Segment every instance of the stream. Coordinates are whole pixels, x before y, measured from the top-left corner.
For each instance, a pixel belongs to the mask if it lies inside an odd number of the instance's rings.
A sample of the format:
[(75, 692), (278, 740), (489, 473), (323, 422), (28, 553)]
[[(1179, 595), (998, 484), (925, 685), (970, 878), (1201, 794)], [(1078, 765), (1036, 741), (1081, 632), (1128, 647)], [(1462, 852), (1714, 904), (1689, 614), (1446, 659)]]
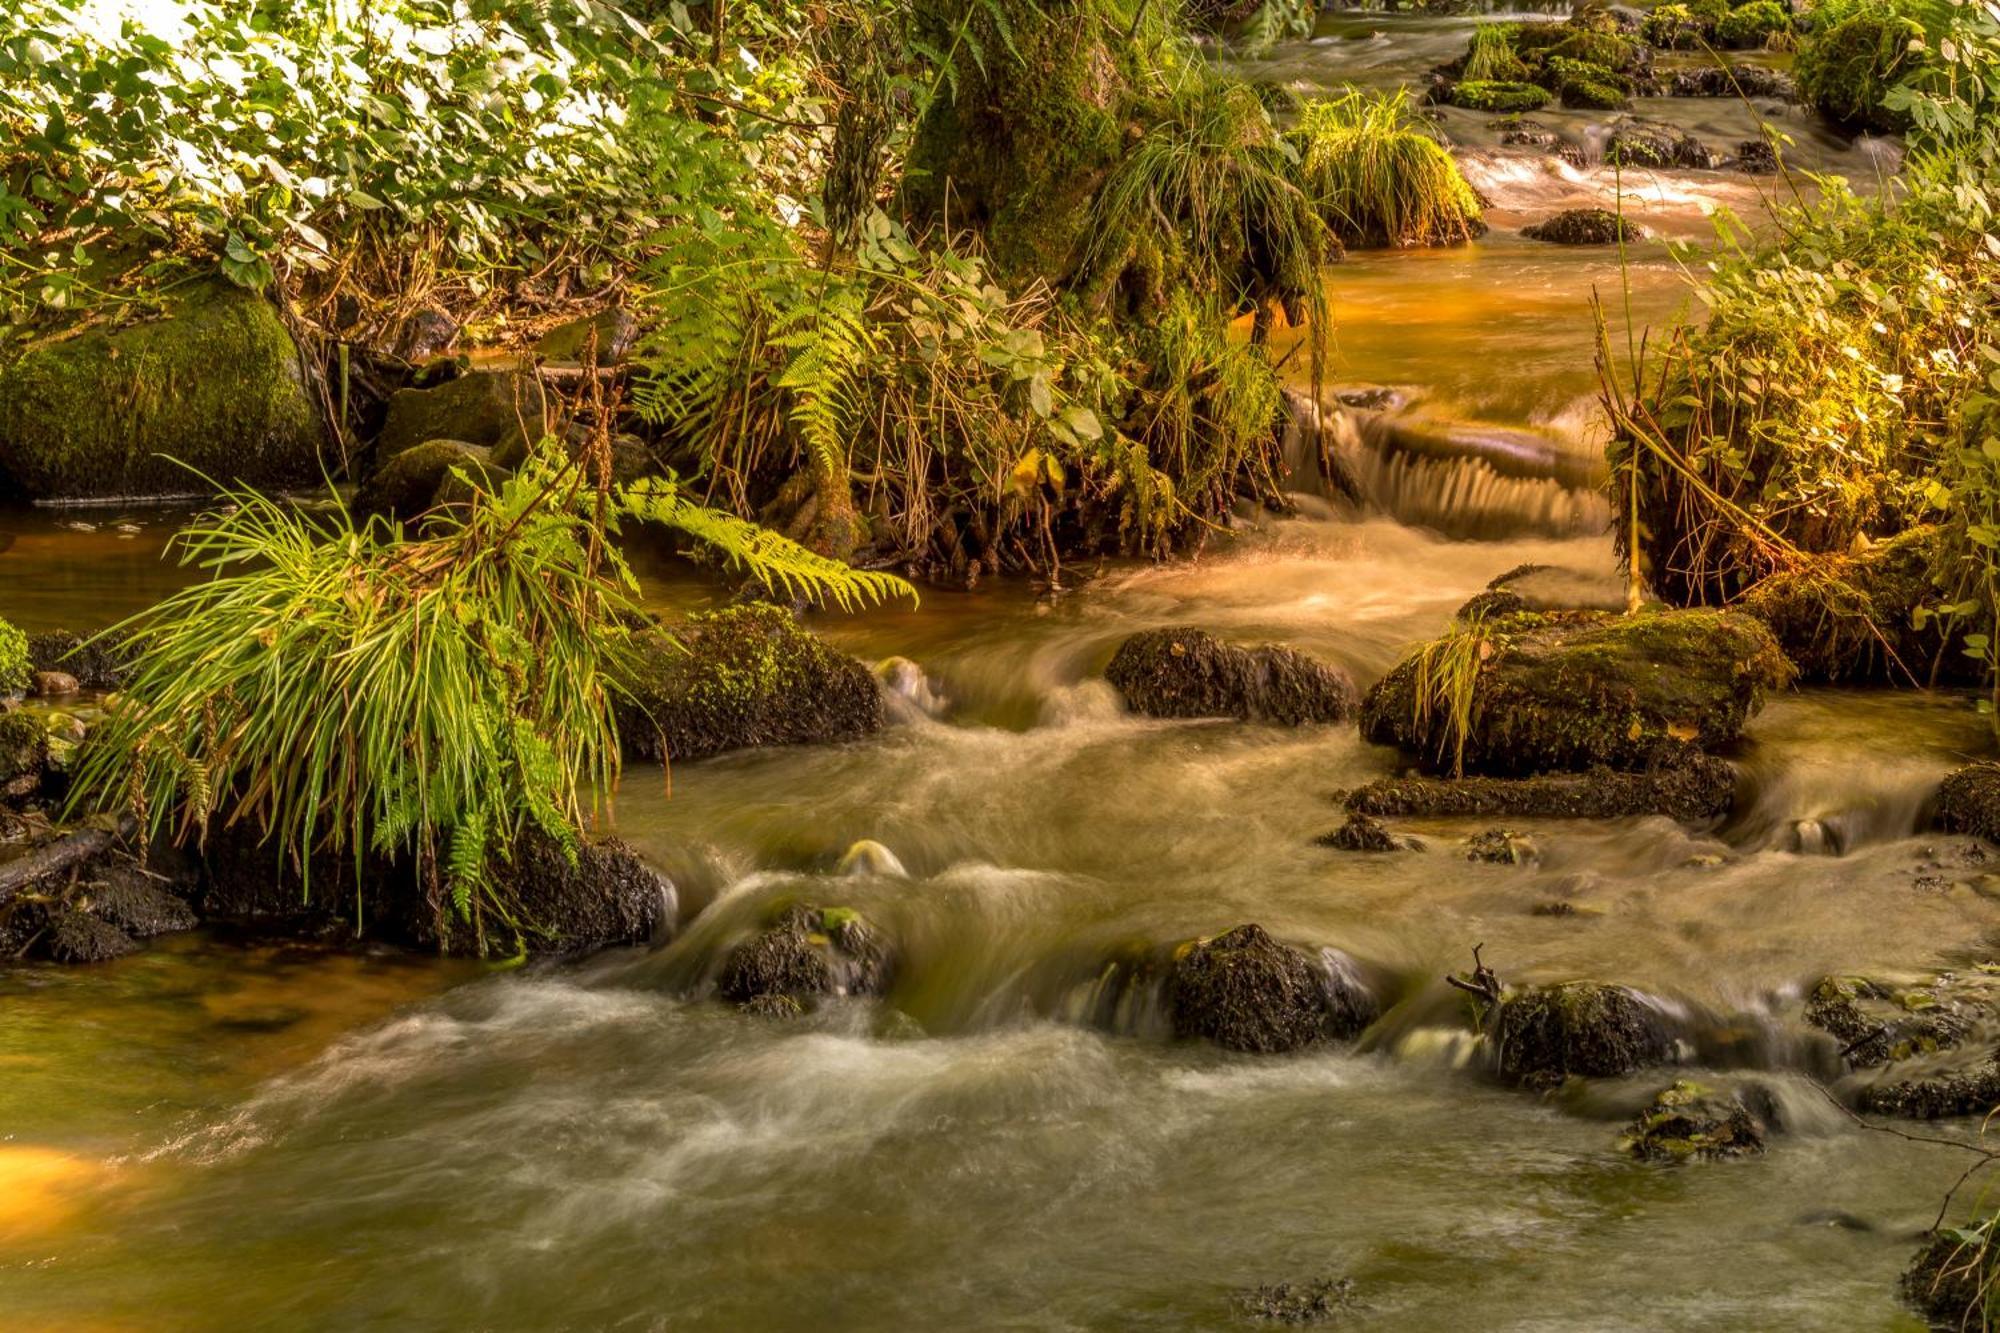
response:
[[(1497, 144), (1478, 116), (1446, 110), (1442, 126), (1491, 207), (1491, 235), (1454, 251), (1354, 254), (1328, 272), (1337, 326), (1328, 417), (1360, 494), (1300, 493), (1294, 515), (1255, 517), (1193, 564), (1078, 569), (1067, 593), (1005, 583), (851, 617), (818, 617), (815, 629), (888, 672), (893, 726), (853, 745), (749, 752), (625, 775), (614, 827), (672, 875), (682, 927), (665, 947), (520, 968), (177, 937), (113, 964), (0, 969), (0, 1322), (14, 1328), (1170, 1329), (1247, 1326), (1236, 1297), (1259, 1284), (1351, 1278), (1354, 1325), (1374, 1329), (1920, 1329), (1895, 1281), (1964, 1161), (1948, 1150), (1866, 1131), (1820, 1092), (1828, 1055), (1798, 1021), (1803, 991), (1825, 972), (1913, 973), (1991, 956), (2000, 898), (1964, 843), (1920, 832), (1937, 779), (1991, 742), (1962, 697), (1807, 690), (1772, 701), (1740, 750), (1737, 812), (1708, 831), (1657, 818), (1533, 825), (1539, 859), (1523, 866), (1467, 862), (1459, 844), (1494, 821), (1403, 820), (1425, 852), (1355, 857), (1313, 844), (1341, 821), (1339, 793), (1399, 767), (1347, 727), (1297, 730), (1129, 717), (1100, 674), (1132, 631), (1177, 623), (1298, 646), (1372, 681), (1497, 574), (1531, 560), (1616, 577), (1602, 496), (1593, 291), (1621, 344), (1691, 308), (1684, 265), (1661, 244), (1574, 251), (1523, 240), (1517, 229), (1562, 208), (1615, 201), (1659, 236), (1705, 242), (1721, 209), (1755, 225), (1775, 179), (1720, 172), (1618, 172)], [(1619, 1129), (1674, 1072), (1543, 1099), (1485, 1079), (1439, 978), (1471, 966), (1473, 945), (1510, 983), (1595, 978), (1643, 988), (1702, 1032), (1691, 1076), (1762, 1086), (1781, 1113), (1766, 1156), (1665, 1168), (1620, 1153)], [(1243, 922), (1349, 954), (1379, 984), (1387, 1012), (1354, 1046), (1260, 1059), (1167, 1040), (1155, 995), (1106, 989), (1104, 960), (1122, 948), (1213, 934)], [(182, 513), (110, 508), (0, 513), (0, 612), (27, 630), (97, 627), (150, 603), (187, 576), (159, 557)], [(898, 942), (902, 966), (887, 1002), (838, 1001), (792, 1024), (749, 1017), (700, 996), (729, 947), (784, 896), (857, 906)], [(1462, 49), (1474, 19), (1337, 12), (1244, 70), (1300, 90), (1409, 84)], [(1792, 109), (1795, 163), (1876, 188), (1894, 145), (1841, 142)], [(1639, 110), (1725, 148), (1756, 133), (1752, 109), (1731, 101), (1644, 99)], [(641, 570), (663, 608), (714, 595), (665, 565)], [(1590, 145), (1608, 114), (1553, 111), (1534, 117)], [(842, 875), (842, 852), (866, 838), (892, 853)]]

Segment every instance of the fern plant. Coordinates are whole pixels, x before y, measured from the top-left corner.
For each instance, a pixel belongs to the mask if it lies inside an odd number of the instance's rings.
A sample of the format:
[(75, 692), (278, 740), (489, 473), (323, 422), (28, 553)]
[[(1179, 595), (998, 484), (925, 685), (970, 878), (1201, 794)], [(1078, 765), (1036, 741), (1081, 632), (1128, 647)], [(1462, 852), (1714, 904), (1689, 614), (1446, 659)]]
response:
[(462, 518), (438, 517), (412, 539), (378, 519), (358, 528), (341, 511), (313, 516), (250, 491), (228, 495), (232, 507), (189, 528), (179, 537), (182, 559), (212, 575), (110, 631), (141, 646), (135, 674), (80, 758), (70, 809), (128, 808), (152, 835), (199, 843), (214, 826), (247, 825), (306, 874), (315, 854), (361, 863), (372, 856), (412, 863), (427, 891), (444, 896), (481, 942), (536, 934), (496, 873), (523, 834), (537, 831), (575, 858), (579, 828), (611, 798), (620, 770), (612, 684), (639, 616), (635, 580), (613, 541), (622, 519), (665, 523), (706, 541), (774, 588), (853, 606), (911, 592), (891, 575), (856, 573), (748, 524), (690, 503), (670, 481), (650, 480), (622, 490), (587, 481), (582, 468), (545, 447), (495, 493), (480, 495)]

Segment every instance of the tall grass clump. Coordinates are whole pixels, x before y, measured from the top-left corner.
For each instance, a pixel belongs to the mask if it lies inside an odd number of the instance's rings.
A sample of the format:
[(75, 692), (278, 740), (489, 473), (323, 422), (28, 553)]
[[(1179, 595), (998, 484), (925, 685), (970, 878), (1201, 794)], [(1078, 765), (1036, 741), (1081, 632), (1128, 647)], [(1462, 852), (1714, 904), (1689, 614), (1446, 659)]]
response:
[(1517, 29), (1514, 24), (1490, 23), (1475, 27), (1460, 78), (1466, 81), (1489, 82), (1528, 82), (1530, 71), (1515, 51), (1514, 40)]
[(1461, 243), (1484, 231), (1480, 202), (1447, 149), (1417, 125), (1406, 93), (1376, 94), (1356, 89), (1340, 97), (1308, 102), (1290, 136), (1298, 159), (1296, 169), (1301, 187), (1330, 227), (1348, 244), (1359, 246), (1425, 246)]
[(776, 587), (853, 603), (905, 591), (901, 581), (835, 566), (751, 525), (697, 507), (659, 479), (620, 489), (586, 483), (582, 468), (539, 456), (494, 494), (481, 494), (461, 518), (439, 517), (410, 539), (379, 519), (358, 527), (340, 510), (312, 514), (249, 491), (229, 495), (230, 507), (193, 524), (177, 538), (182, 560), (210, 575), (116, 628), (142, 646), (134, 674), (81, 755), (70, 808), (129, 810), (152, 836), (199, 844), (213, 827), (243, 825), (303, 874), (315, 856), (403, 863), (481, 939), (534, 933), (497, 871), (527, 832), (549, 837), (574, 860), (580, 829), (613, 793), (620, 767), (611, 693), (637, 615), (634, 580), (613, 543), (620, 517), (666, 523), (710, 543)]

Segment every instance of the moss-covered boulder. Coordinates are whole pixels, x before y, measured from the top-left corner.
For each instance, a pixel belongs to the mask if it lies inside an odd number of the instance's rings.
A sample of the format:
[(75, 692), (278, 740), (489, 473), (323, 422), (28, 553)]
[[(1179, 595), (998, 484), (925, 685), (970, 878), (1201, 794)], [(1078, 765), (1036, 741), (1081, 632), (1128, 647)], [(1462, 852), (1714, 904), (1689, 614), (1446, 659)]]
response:
[(1716, 45), (1728, 49), (1756, 49), (1783, 44), (1793, 30), (1792, 20), (1786, 8), (1775, 0), (1749, 0), (1735, 8), (1715, 26)]
[(405, 519), (424, 513), (440, 502), (442, 490), (456, 469), (482, 484), (496, 485), (500, 474), (492, 465), (492, 448), (452, 439), (436, 439), (395, 454), (375, 469), (358, 488), (350, 507), (357, 516), (381, 516)]
[(28, 639), (29, 664), (33, 672), (62, 672), (71, 675), (83, 689), (109, 691), (121, 689), (135, 657), (135, 650), (120, 636), (84, 635), (62, 629), (34, 635)]
[(1276, 941), (1260, 925), (1245, 924), (1214, 938), (1189, 943), (1176, 954), (1166, 987), (1166, 1003), (1175, 1036), (1204, 1038), (1226, 1049), (1256, 1054), (1292, 1051), (1326, 1040), (1353, 1037), (1377, 1016), (1378, 1003), (1350, 968)]
[(877, 682), (869, 670), (805, 630), (788, 610), (765, 604), (749, 604), (692, 616), (670, 628), (640, 634), (622, 684), (627, 697), (619, 703), (619, 729), (627, 751), (643, 759), (691, 759), (747, 747), (840, 741), (872, 734), (884, 724), (884, 707)]
[(1936, 825), (1944, 831), (1966, 833), (2000, 844), (2000, 762), (1982, 761), (1961, 767), (1947, 776), (1940, 785), (1935, 814)]
[(785, 903), (764, 929), (732, 950), (724, 961), (715, 988), (721, 998), (772, 1016), (795, 1011), (826, 997), (882, 995), (892, 978), (893, 959), (890, 949), (877, 930), (854, 908)]
[(2000, 1017), (2000, 970), (1981, 968), (1895, 982), (1890, 979), (1839, 975), (1822, 978), (1808, 995), (1805, 1020), (1841, 1044), (1841, 1055), (1851, 1067), (1866, 1068), (1956, 1049), (1975, 1029)]
[(1718, 163), (1717, 155), (1686, 131), (1673, 126), (1649, 122), (1633, 121), (1619, 126), (1606, 141), (1603, 158), (1606, 164), (1629, 168), (1701, 170), (1713, 169)]
[(115, 330), (96, 328), (35, 343), (0, 369), (0, 490), (29, 500), (205, 492), (214, 484), (241, 483), (269, 491), (319, 482), (322, 428), (297, 348), (269, 301), (231, 286), (202, 286), (175, 302), (165, 316)]
[(1358, 811), (1351, 811), (1346, 820), (1339, 828), (1314, 840), (1320, 845), (1343, 851), (1370, 853), (1412, 850), (1421, 850), (1421, 844), (1414, 839), (1395, 834), (1372, 815)]
[(1764, 620), (1792, 660), (1802, 681), (1817, 683), (1972, 684), (1980, 680), (1983, 664), (1960, 651), (1959, 635), (1974, 627), (1961, 623), (1950, 627), (1927, 612), (1941, 596), (1941, 582), (1951, 560), (1942, 531), (1925, 525), (1847, 554), (1822, 557), (1803, 570), (1778, 572), (1756, 584), (1738, 603), (1739, 609)]
[(1789, 665), (1762, 621), (1729, 611), (1649, 611), (1627, 616), (1602, 613), (1520, 614), (1466, 626), (1409, 656), (1368, 692), (1361, 707), (1363, 737), (1410, 751), (1426, 764), (1500, 776), (1606, 768), (1643, 771), (1734, 740), (1769, 692), (1789, 680)]
[(384, 425), (376, 446), (376, 457), (385, 461), (427, 442), (445, 440), (486, 447), (500, 444), (513, 434), (524, 433), (537, 440), (549, 427), (554, 400), (535, 376), (508, 369), (471, 371), (434, 386), (405, 388), (391, 395)]
[(1936, 1329), (1967, 1330), (1990, 1327), (1993, 1294), (2000, 1283), (2000, 1244), (1996, 1244), (1990, 1223), (1961, 1228), (1952, 1228), (1931, 1234), (1901, 1277), (1901, 1290), (1910, 1304), (1927, 1316), (1931, 1327)]
[(1451, 85), (1443, 94), (1443, 99), (1451, 105), (1471, 110), (1500, 113), (1516, 113), (1540, 110), (1554, 100), (1554, 94), (1542, 86), (1522, 82), (1487, 80), (1463, 80)]
[(33, 663), (29, 637), (10, 622), (0, 618), (0, 695), (18, 693), (28, 688), (34, 671), (40, 669)]
[(1357, 690), (1345, 672), (1288, 647), (1268, 645), (1250, 649), (1226, 644), (1204, 631), (1186, 626), (1134, 634), (1120, 645), (1105, 674), (1133, 711), (1155, 717), (1182, 718), (1222, 717), (1272, 722), (1288, 726), (1341, 721), (1353, 713)]
[(1899, 132), (1908, 128), (1908, 113), (1883, 104), (1889, 89), (1909, 75), (1924, 57), (1912, 51), (1912, 42), (1923, 44), (1924, 26), (1892, 4), (1856, 8), (1849, 16), (1827, 28), (1816, 27), (1801, 41), (1794, 69), (1801, 100), (1838, 126), (1854, 131)]
[(1514, 991), (1504, 997), (1495, 1020), (1495, 1065), (1502, 1079), (1529, 1087), (1550, 1088), (1570, 1077), (1619, 1077), (1676, 1059), (1678, 1046), (1659, 1008), (1630, 988), (1590, 982), (1573, 982)]
[(1527, 238), (1567, 246), (1616, 244), (1621, 241), (1632, 242), (1644, 239), (1643, 229), (1608, 210), (1600, 208), (1577, 208), (1559, 213), (1540, 223), (1523, 228), (1522, 235)]
[(1734, 768), (1725, 760), (1696, 752), (1642, 772), (1621, 772), (1599, 768), (1586, 773), (1517, 778), (1447, 778), (1408, 776), (1380, 779), (1348, 793), (1347, 808), (1360, 815), (1385, 816), (1521, 817), (1595, 819), (1659, 815), (1694, 824), (1726, 815), (1733, 805), (1736, 784)]
[(1713, 1089), (1691, 1080), (1682, 1080), (1661, 1091), (1633, 1121), (1621, 1139), (1621, 1147), (1639, 1160), (1668, 1162), (1723, 1159), (1763, 1153), (1766, 1145), (1766, 1125), (1738, 1093)]
[(48, 761), (48, 734), (40, 720), (28, 713), (17, 711), (0, 712), (0, 803), (19, 804), (39, 794)]
[(1791, 77), (1779, 71), (1761, 66), (1736, 64), (1728, 66), (1698, 66), (1675, 71), (1667, 85), (1667, 96), (1690, 98), (1769, 98), (1794, 102), (1799, 94)]

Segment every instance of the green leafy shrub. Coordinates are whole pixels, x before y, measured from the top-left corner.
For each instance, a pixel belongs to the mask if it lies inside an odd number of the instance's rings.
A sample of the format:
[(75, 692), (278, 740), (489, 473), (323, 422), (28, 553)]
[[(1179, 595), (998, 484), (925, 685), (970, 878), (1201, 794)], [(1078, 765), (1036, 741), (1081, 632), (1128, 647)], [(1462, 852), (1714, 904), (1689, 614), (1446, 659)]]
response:
[(482, 940), (533, 931), (489, 872), (530, 829), (553, 840), (574, 859), (581, 821), (614, 791), (620, 759), (608, 681), (636, 617), (633, 580), (612, 542), (620, 517), (665, 523), (705, 541), (781, 590), (853, 603), (908, 591), (898, 579), (848, 570), (742, 521), (692, 504), (667, 481), (608, 491), (547, 451), (458, 521), (440, 519), (412, 539), (377, 521), (357, 529), (340, 510), (313, 516), (250, 492), (230, 496), (235, 508), (197, 522), (178, 538), (183, 559), (212, 575), (120, 626), (146, 645), (119, 699), (82, 752), (71, 809), (128, 808), (152, 834), (199, 841), (215, 821), (258, 829), (302, 869), (314, 855), (408, 858)]
[(1788, 11), (1775, 0), (1750, 0), (1735, 9), (1715, 27), (1715, 41), (1723, 47), (1741, 49), (1760, 48), (1772, 44), (1773, 38), (1788, 35), (1793, 29)]
[(1547, 89), (1532, 84), (1513, 82), (1485, 82), (1468, 80), (1452, 84), (1445, 97), (1451, 105), (1478, 111), (1514, 113), (1538, 110), (1548, 105), (1554, 96)]
[(1378, 95), (1357, 90), (1339, 98), (1309, 102), (1289, 137), (1296, 151), (1300, 185), (1341, 239), (1351, 245), (1426, 246), (1464, 242), (1482, 230), (1480, 203), (1449, 152), (1417, 124), (1405, 93)]
[(1715, 21), (1698, 19), (1687, 4), (1664, 4), (1651, 11), (1642, 22), (1640, 32), (1642, 39), (1653, 47), (1669, 49), (1694, 49), (1713, 36)]
[(30, 667), (27, 636), (10, 622), (0, 617), (0, 695), (24, 690), (30, 682)]
[(1924, 59), (1910, 48), (1925, 37), (1922, 25), (1894, 4), (1859, 9), (1836, 22), (1817, 24), (1801, 43), (1795, 65), (1795, 75), (1802, 99), (1830, 120), (1847, 128), (1892, 132), (1909, 128), (1909, 115), (1886, 104), (1890, 88), (1919, 69)]

